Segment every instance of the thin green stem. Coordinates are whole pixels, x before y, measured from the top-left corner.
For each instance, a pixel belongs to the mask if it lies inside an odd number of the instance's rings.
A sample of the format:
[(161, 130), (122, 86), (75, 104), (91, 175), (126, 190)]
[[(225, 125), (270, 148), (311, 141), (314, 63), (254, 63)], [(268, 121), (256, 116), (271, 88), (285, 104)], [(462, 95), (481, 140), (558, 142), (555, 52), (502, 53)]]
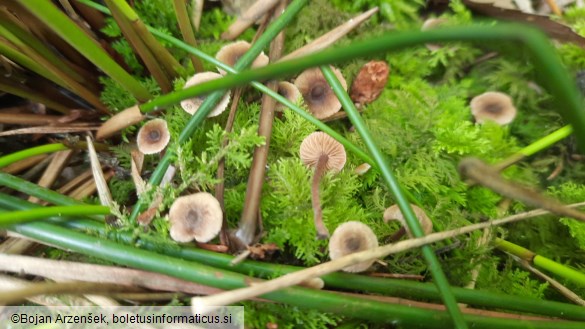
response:
[(4, 213), (0, 213), (0, 228), (5, 228), (10, 225), (22, 223), (37, 220), (44, 219), (55, 216), (59, 217), (66, 216), (80, 216), (103, 215), (110, 214), (110, 208), (105, 206), (77, 205), (72, 206), (60, 206), (36, 208), (27, 210), (10, 212)]
[(0, 172), (0, 185), (5, 186), (34, 197), (60, 206), (81, 205), (84, 204), (79, 201), (33, 183), (21, 178), (8, 174)]
[(134, 77), (125, 71), (92, 39), (51, 2), (47, 0), (25, 1), (20, 0), (19, 3), (43, 22), (99, 68), (117, 82), (124, 88), (134, 95), (135, 98), (142, 102), (148, 100), (151, 96), (146, 88), (139, 83)]
[(15, 162), (37, 155), (56, 152), (68, 149), (68, 147), (63, 144), (59, 143), (53, 144), (48, 144), (27, 149), (20, 151), (1, 157), (0, 158), (0, 168), (5, 167)]
[[(233, 256), (184, 246), (180, 248), (174, 246), (146, 240), (137, 240), (133, 235), (126, 232), (115, 232), (106, 229), (103, 223), (92, 220), (80, 219), (64, 221), (58, 219), (55, 223), (78, 230), (95, 232), (100, 235), (105, 235), (116, 241), (132, 245), (139, 245), (148, 250), (181, 259), (189, 260), (220, 268), (245, 274), (253, 274), (269, 278), (304, 269), (300, 267), (247, 260), (232, 267)], [(460, 302), (481, 307), (496, 308), (504, 308), (511, 311), (524, 312), (573, 320), (585, 321), (585, 313), (581, 307), (569, 304), (499, 294), (453, 287), (453, 291)], [(359, 286), (360, 290), (406, 298), (416, 298), (428, 300), (440, 300), (435, 284), (372, 277), (342, 273), (333, 273), (322, 277), (327, 286), (343, 289), (354, 289)], [(24, 210), (41, 207), (30, 202), (0, 193), (0, 208)]]
[(571, 125), (567, 125), (563, 127), (540, 139), (521, 149), (518, 153), (526, 157), (531, 156), (551, 146), (565, 138), (569, 136), (573, 133), (573, 129)]
[(534, 252), (505, 240), (497, 238), (495, 244), (497, 248), (514, 255), (534, 264), (534, 265), (580, 285), (585, 287), (585, 273), (576, 270), (572, 268), (556, 262), (545, 257), (535, 254)]
[[(398, 205), (404, 215), (407, 224), (414, 237), (423, 237), (424, 235), (422, 228), (413, 211), (408, 200), (402, 191), (401, 187), (389, 168), (387, 161), (376, 144), (354, 104), (332, 70), (329, 66), (322, 66), (321, 70), (343, 107), (356, 130), (360, 135), (370, 153), (373, 157), (375, 162), (388, 186), (395, 197)], [(468, 328), (464, 320), (462, 314), (452, 293), (447, 280), (434, 253), (433, 249), (429, 246), (423, 246), (422, 251), (437, 286), (442, 296), (443, 301), (449, 312), (456, 328)]]

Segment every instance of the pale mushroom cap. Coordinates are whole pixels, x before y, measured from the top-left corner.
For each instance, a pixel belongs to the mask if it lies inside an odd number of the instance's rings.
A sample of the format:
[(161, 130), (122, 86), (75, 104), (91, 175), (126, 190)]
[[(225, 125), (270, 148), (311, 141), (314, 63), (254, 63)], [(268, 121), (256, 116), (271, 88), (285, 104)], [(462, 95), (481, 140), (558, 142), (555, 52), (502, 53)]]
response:
[(170, 234), (173, 240), (180, 242), (189, 242), (194, 239), (199, 242), (208, 242), (217, 236), (222, 227), (223, 215), (221, 207), (217, 199), (209, 193), (203, 192), (193, 194), (177, 198), (172, 205), (169, 212), (169, 218), (171, 226), (170, 230)]
[[(409, 237), (413, 237), (411, 232), (400, 209), (399, 209), (398, 205), (393, 205), (385, 210), (383, 217), (384, 222), (386, 223), (391, 220), (396, 220), (400, 221), (401, 225), (405, 228)], [(415, 205), (410, 204), (413, 210), (422, 227), (423, 231), (425, 235), (432, 233), (433, 227), (432, 221), (428, 217), (424, 211), (424, 210)]]
[(473, 98), (470, 103), (471, 111), (477, 123), (483, 123), (486, 121), (493, 121), (500, 125), (509, 124), (515, 118), (517, 111), (513, 104), (511, 97), (504, 93), (498, 92), (487, 92)]
[[(210, 81), (216, 79), (224, 77), (218, 73), (212, 72), (202, 72), (196, 74), (186, 81), (184, 89), (188, 87)], [(202, 95), (194, 98), (188, 99), (181, 101), (181, 107), (187, 112), (192, 115), (197, 111), (207, 96)], [(220, 115), (226, 109), (230, 99), (231, 92), (227, 91), (223, 98), (219, 101), (215, 108), (211, 111), (208, 117), (212, 117)]]
[[(369, 226), (357, 221), (350, 221), (344, 223), (337, 227), (330, 239), (329, 244), (329, 255), (332, 260), (354, 253), (374, 248), (378, 246), (378, 241), (374, 233)], [(376, 261), (374, 260), (369, 261), (356, 264), (343, 268), (343, 271), (350, 272), (361, 272), (366, 270)]]
[[(327, 82), (320, 69), (318, 68), (311, 68), (301, 73), (296, 79), (294, 83), (302, 95), (305, 103), (308, 107), (309, 110), (316, 118), (321, 119), (329, 117), (341, 109), (341, 104), (337, 97)], [(344, 90), (347, 90), (347, 84), (340, 71), (332, 67), (334, 73), (342, 85)]]
[(346, 153), (343, 145), (324, 132), (314, 132), (305, 138), (301, 144), (300, 149), (300, 157), (302, 162), (306, 165), (311, 167), (315, 167), (321, 155), (326, 153), (328, 156), (328, 160), (326, 166), (326, 171), (331, 171), (338, 172), (342, 170), (346, 161)]
[(137, 135), (137, 144), (139, 151), (145, 154), (153, 154), (161, 152), (168, 144), (170, 140), (170, 135), (166, 121), (162, 119), (153, 119), (142, 126)]
[[(243, 41), (238, 41), (231, 43), (224, 46), (217, 52), (215, 58), (221, 62), (229, 66), (233, 67), (242, 55), (248, 51), (251, 47), (250, 43)], [(252, 64), (252, 68), (256, 68), (264, 66), (268, 64), (269, 60), (268, 56), (261, 52)], [(218, 67), (218, 70), (223, 76), (227, 73), (223, 70)]]
[[(302, 96), (300, 92), (297, 87), (293, 84), (285, 81), (278, 82), (278, 93), (282, 96), (286, 98), (295, 105)], [(279, 102), (276, 106), (275, 110), (280, 111), (284, 110), (287, 107), (280, 103)]]

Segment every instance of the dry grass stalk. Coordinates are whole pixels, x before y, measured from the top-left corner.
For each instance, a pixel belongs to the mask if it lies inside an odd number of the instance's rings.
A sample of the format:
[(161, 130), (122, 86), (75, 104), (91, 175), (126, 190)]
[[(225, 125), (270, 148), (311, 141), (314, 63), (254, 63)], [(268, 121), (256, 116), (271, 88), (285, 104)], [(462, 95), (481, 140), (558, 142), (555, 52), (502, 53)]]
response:
[(92, 172), (90, 168), (82, 173), (76, 176), (71, 180), (58, 189), (57, 192), (61, 194), (67, 194), (73, 190), (81, 184), (92, 177)]
[[(94, 304), (83, 297), (77, 296), (62, 296), (41, 295), (37, 296), (33, 296), (25, 299), (28, 301), (38, 305), (51, 306), (67, 306), (71, 305), (82, 306), (94, 306)], [(25, 280), (18, 279), (7, 275), (0, 274), (0, 291), (12, 290), (25, 288), (31, 285), (31, 283)]]
[(95, 183), (97, 189), (100, 202), (103, 206), (113, 207), (114, 203), (101, 167), (102, 167), (100, 163), (91, 138), (87, 135), (86, 139), (90, 161), (91, 163), (92, 172)]
[(43, 125), (47, 125), (55, 123), (61, 118), (60, 116), (52, 115), (27, 114), (23, 113), (0, 113), (0, 124), (4, 124), (25, 125), (30, 126)]
[(97, 130), (100, 128), (97, 126), (42, 126), (40, 127), (34, 127), (17, 129), (1, 132), (0, 136), (9, 136), (29, 134), (59, 134), (66, 133), (83, 132)]
[(280, 62), (295, 58), (307, 55), (326, 48), (328, 47), (343, 37), (379, 10), (377, 6), (351, 19), (327, 33), (316, 39), (310, 43), (299, 49), (281, 58)]
[[(55, 181), (61, 173), (64, 167), (66, 166), (74, 152), (73, 150), (66, 150), (64, 151), (56, 152), (53, 157), (51, 161), (45, 170), (45, 171), (39, 180), (37, 184), (42, 187), (51, 188)], [(34, 203), (39, 203), (39, 199), (31, 196), (27, 201)]]
[[(69, 196), (77, 200), (82, 200), (82, 199), (92, 195), (96, 192), (97, 188), (94, 180), (89, 180), (82, 185), (81, 185), (70, 193)], [(114, 174), (113, 170), (109, 170), (104, 174), (104, 178), (106, 182), (114, 176)]]
[(227, 40), (234, 40), (244, 32), (247, 28), (251, 26), (260, 19), (267, 13), (275, 6), (281, 1), (279, 0), (258, 0), (251, 6), (231, 25), (230, 26), (227, 31), (222, 34), (222, 39)]

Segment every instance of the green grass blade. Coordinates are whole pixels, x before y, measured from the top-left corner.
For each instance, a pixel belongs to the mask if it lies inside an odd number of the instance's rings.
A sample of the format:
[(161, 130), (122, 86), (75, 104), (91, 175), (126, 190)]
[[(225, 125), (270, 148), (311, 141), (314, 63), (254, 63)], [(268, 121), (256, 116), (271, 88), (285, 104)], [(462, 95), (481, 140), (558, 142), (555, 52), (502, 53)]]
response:
[(2, 157), (0, 157), (0, 168), (5, 167), (15, 162), (34, 156), (47, 153), (51, 153), (61, 151), (69, 148), (63, 144), (59, 143), (54, 144), (48, 144), (35, 147), (16, 152)]
[[(403, 192), (401, 187), (389, 168), (388, 163), (383, 154), (377, 146), (355, 106), (346, 91), (329, 66), (322, 66), (321, 70), (337, 97), (340, 101), (348, 117), (360, 135), (366, 146), (373, 158), (386, 183), (395, 197), (396, 201), (406, 220), (407, 225), (415, 237), (423, 237), (424, 235), (422, 228), (413, 211), (408, 200)], [(441, 294), (443, 301), (449, 312), (456, 328), (468, 328), (464, 320), (462, 314), (452, 293), (445, 275), (442, 270), (439, 262), (432, 248), (429, 245), (421, 247), (424, 256), (438, 289)]]
[(48, 218), (55, 216), (59, 217), (64, 216), (74, 216), (97, 215), (105, 215), (110, 214), (110, 208), (105, 206), (77, 205), (79, 206), (61, 206), (49, 207), (35, 208), (27, 210), (0, 213), (0, 228), (5, 228), (11, 225)]
[(121, 68), (95, 41), (88, 36), (83, 31), (52, 3), (48, 0), (24, 1), (20, 0), (19, 3), (42, 21), (78, 51), (128, 91), (133, 94), (135, 98), (142, 102), (148, 100), (151, 96), (146, 88), (141, 85), (134, 77)]

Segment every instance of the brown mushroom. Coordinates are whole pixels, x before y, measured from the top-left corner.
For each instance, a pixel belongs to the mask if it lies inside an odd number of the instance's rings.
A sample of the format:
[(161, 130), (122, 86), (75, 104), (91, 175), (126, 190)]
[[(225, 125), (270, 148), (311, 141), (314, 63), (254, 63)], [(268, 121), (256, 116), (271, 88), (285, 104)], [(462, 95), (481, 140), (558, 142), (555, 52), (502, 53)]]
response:
[[(384, 222), (387, 223), (391, 220), (397, 220), (401, 223), (402, 227), (395, 235), (392, 240), (395, 240), (399, 238), (406, 232), (411, 239), (413, 236), (398, 205), (393, 205), (385, 210), (383, 217)], [(422, 227), (423, 231), (425, 235), (432, 233), (433, 227), (432, 221), (420, 207), (411, 204), (414, 213)]]
[[(332, 260), (354, 253), (378, 247), (378, 241), (374, 233), (369, 226), (357, 221), (350, 221), (342, 224), (336, 228), (329, 242), (329, 255)], [(375, 261), (375, 260), (358, 263), (344, 268), (341, 270), (348, 272), (362, 272), (368, 269)]]
[[(300, 98), (301, 94), (297, 87), (293, 84), (285, 81), (278, 82), (278, 88), (277, 93), (286, 98), (295, 105)], [(280, 103), (278, 103), (275, 108), (275, 110), (280, 111), (286, 109), (286, 106)]]
[(483, 123), (486, 121), (492, 121), (500, 125), (508, 124), (513, 121), (516, 115), (517, 111), (513, 104), (512, 99), (507, 94), (499, 92), (486, 92), (473, 98), (470, 103), (471, 111), (477, 123)]
[(323, 222), (322, 215), (322, 211), (319, 198), (319, 186), (320, 180), (324, 173), (329, 170), (335, 172), (341, 171), (345, 165), (346, 159), (346, 154), (343, 145), (338, 142), (330, 136), (323, 132), (314, 132), (305, 138), (301, 144), (300, 149), (300, 157), (302, 162), (306, 165), (315, 169), (311, 190), (312, 196), (312, 203), (314, 214), (314, 220), (319, 240), (328, 237), (329, 233)]
[[(231, 67), (233, 67), (237, 62), (251, 47), (250, 43), (243, 41), (238, 41), (231, 43), (224, 46), (217, 52), (215, 58), (219, 61)], [(270, 59), (262, 52), (254, 61), (251, 66), (254, 68), (256, 68), (267, 65)], [(227, 73), (218, 67), (218, 71), (223, 75)]]
[(362, 67), (353, 82), (350, 91), (350, 96), (353, 102), (358, 104), (361, 106), (372, 102), (377, 99), (384, 89), (388, 80), (390, 69), (387, 63), (383, 61), (370, 61)]
[[(319, 68), (311, 68), (301, 73), (296, 79), (294, 83), (302, 94), (305, 103), (308, 107), (309, 111), (318, 119), (323, 119), (328, 117), (339, 111), (341, 108), (341, 104), (337, 97), (329, 85)], [(345, 90), (347, 90), (347, 84), (340, 71), (332, 67), (333, 71)]]
[(203, 192), (193, 194), (177, 198), (172, 205), (169, 212), (169, 218), (171, 226), (170, 233), (172, 239), (179, 242), (189, 242), (194, 239), (198, 242), (208, 242), (217, 236), (222, 226), (223, 215), (221, 207), (217, 199), (211, 194)]
[[(198, 84), (210, 81), (215, 79), (222, 78), (222, 75), (214, 72), (202, 72), (196, 74), (189, 79), (185, 84), (184, 88), (190, 87)], [(207, 96), (201, 95), (199, 96), (181, 101), (181, 107), (187, 112), (192, 115), (197, 111)], [(230, 91), (228, 91), (222, 98), (208, 116), (208, 117), (212, 117), (220, 115), (226, 109), (230, 99)]]
[(145, 154), (153, 154), (161, 152), (167, 145), (170, 139), (170, 135), (166, 121), (162, 119), (153, 119), (142, 126), (137, 135), (137, 144), (139, 151)]

